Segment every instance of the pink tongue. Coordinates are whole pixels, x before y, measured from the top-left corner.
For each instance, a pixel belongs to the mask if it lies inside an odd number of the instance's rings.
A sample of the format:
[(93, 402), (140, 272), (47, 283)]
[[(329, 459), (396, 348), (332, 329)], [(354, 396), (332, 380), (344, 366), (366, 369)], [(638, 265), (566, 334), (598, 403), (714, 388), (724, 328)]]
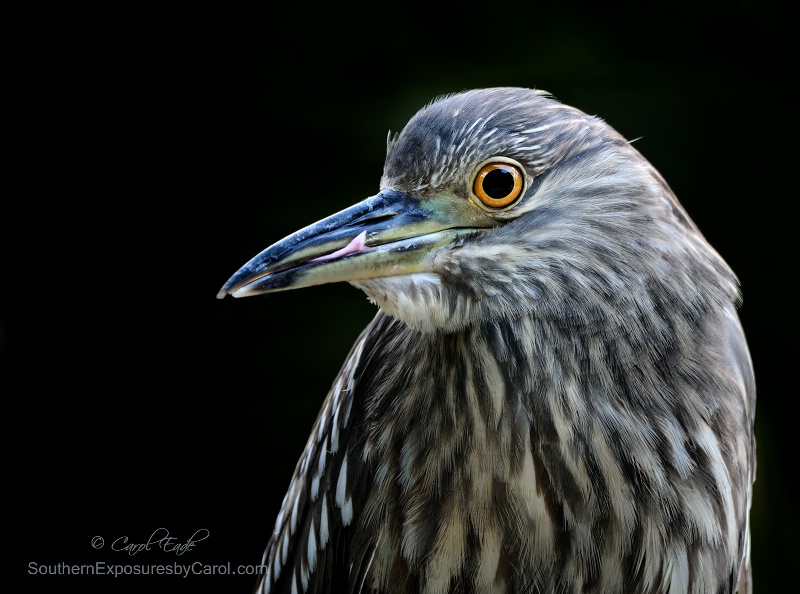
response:
[(360, 251), (365, 247), (366, 231), (362, 232), (353, 239), (344, 247), (332, 253), (315, 258), (309, 261), (314, 262), (327, 260), (335, 258)]

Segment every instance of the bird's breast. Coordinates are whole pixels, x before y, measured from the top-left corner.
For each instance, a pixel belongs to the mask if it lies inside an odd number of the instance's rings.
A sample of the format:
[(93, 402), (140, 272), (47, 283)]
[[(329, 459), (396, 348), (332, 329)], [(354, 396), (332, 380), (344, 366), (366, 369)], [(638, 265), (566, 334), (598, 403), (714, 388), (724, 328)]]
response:
[(369, 385), (381, 387), (371, 395), (367, 426), (371, 427), (365, 446), (366, 457), (374, 469), (375, 480), (363, 513), (362, 533), (374, 535), (375, 549), (369, 581), (378, 591), (391, 591), (399, 583), (413, 590), (423, 583), (427, 592), (450, 592), (453, 584), (462, 584), (462, 591), (505, 592), (515, 565), (543, 563), (555, 545), (556, 531), (546, 492), (538, 480), (528, 415), (523, 408), (522, 390), (528, 385), (521, 359), (526, 353), (497, 353), (495, 341), (469, 332), (432, 335), (400, 332), (381, 349), (382, 361), (391, 361), (393, 353), (403, 353), (418, 362), (411, 372), (387, 365), (370, 371)]
[[(381, 333), (381, 344), (366, 343), (365, 352), (380, 352), (380, 359), (367, 359), (359, 380), (372, 388), (367, 396), (363, 458), (370, 469), (369, 493), (358, 516), (358, 538), (371, 543), (373, 553), (367, 582), (377, 591), (484, 592), (563, 591), (567, 584), (595, 592), (620, 592), (637, 583), (643, 592), (667, 592), (704, 567), (725, 567), (735, 555), (739, 536), (734, 518), (722, 517), (716, 503), (724, 485), (725, 454), (716, 447), (710, 426), (685, 427), (670, 391), (689, 391), (681, 382), (682, 371), (665, 367), (675, 377), (648, 370), (652, 417), (644, 416), (632, 404), (641, 385), (613, 380), (623, 367), (620, 348), (588, 336), (569, 347), (577, 338), (527, 319), (512, 323), (491, 322), (459, 332), (424, 334), (393, 320)], [(698, 593), (718, 579), (708, 575), (695, 583)], [(600, 564), (603, 557), (621, 560), (615, 564)], [(402, 359), (416, 362), (410, 366), (393, 364)], [(650, 573), (640, 572), (647, 558)], [(709, 473), (721, 475), (716, 484)]]

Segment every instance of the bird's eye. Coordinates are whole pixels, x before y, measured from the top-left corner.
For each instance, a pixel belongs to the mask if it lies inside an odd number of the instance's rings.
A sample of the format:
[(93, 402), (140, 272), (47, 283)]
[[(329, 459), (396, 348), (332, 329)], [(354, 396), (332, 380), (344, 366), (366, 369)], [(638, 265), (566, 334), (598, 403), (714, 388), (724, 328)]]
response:
[(473, 193), (483, 205), (492, 208), (503, 208), (512, 204), (522, 195), (524, 180), (520, 167), (514, 164), (503, 161), (492, 161), (480, 167), (474, 179), (473, 186)]

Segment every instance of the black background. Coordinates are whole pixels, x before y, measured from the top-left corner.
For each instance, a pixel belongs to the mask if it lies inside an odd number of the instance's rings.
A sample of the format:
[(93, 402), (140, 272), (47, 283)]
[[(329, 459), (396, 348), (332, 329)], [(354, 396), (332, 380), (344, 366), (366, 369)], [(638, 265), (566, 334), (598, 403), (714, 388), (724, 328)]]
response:
[[(741, 312), (757, 374), (759, 463), (752, 520), (756, 593), (780, 592), (798, 561), (798, 515), (788, 487), (797, 465), (792, 402), (797, 395), (798, 318), (794, 171), (796, 118), (784, 16), (767, 2), (709, 3), (684, 10), (675, 5), (636, 8), (601, 3), (403, 3), (368, 6), (201, 2), (185, 5), (100, 4), (9, 14), (5, 79), (6, 119), (0, 308), (0, 369), (10, 572), (29, 591), (68, 587), (106, 591), (251, 591), (253, 576), (66, 577), (30, 575), (28, 563), (257, 564), (320, 404), (351, 344), (375, 311), (362, 294), (344, 283), (244, 300), (215, 300), (217, 289), (247, 260), (276, 239), (376, 192), (389, 130), (398, 131), (416, 110), (439, 94), (497, 85), (536, 87), (611, 123), (661, 170), (696, 222), (741, 278), (744, 300)], [(202, 528), (210, 535), (183, 556), (156, 548), (133, 557), (110, 549), (118, 537), (140, 544), (161, 526), (181, 543)], [(103, 549), (91, 548), (95, 535), (106, 539)]]

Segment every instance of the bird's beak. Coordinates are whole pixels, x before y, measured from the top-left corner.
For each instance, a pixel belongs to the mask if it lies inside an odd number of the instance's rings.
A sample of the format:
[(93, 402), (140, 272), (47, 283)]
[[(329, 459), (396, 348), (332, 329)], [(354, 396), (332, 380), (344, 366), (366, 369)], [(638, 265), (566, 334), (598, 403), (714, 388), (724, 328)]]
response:
[(449, 197), (421, 200), (395, 190), (387, 190), (296, 232), (269, 247), (250, 260), (224, 284), (216, 297), (222, 298), (229, 294), (236, 298), (341, 281), (352, 281), (424, 272), (430, 269), (426, 257), (434, 248), (451, 242), (458, 237), (475, 232), (477, 228), (491, 226), (490, 220), (459, 200)]

